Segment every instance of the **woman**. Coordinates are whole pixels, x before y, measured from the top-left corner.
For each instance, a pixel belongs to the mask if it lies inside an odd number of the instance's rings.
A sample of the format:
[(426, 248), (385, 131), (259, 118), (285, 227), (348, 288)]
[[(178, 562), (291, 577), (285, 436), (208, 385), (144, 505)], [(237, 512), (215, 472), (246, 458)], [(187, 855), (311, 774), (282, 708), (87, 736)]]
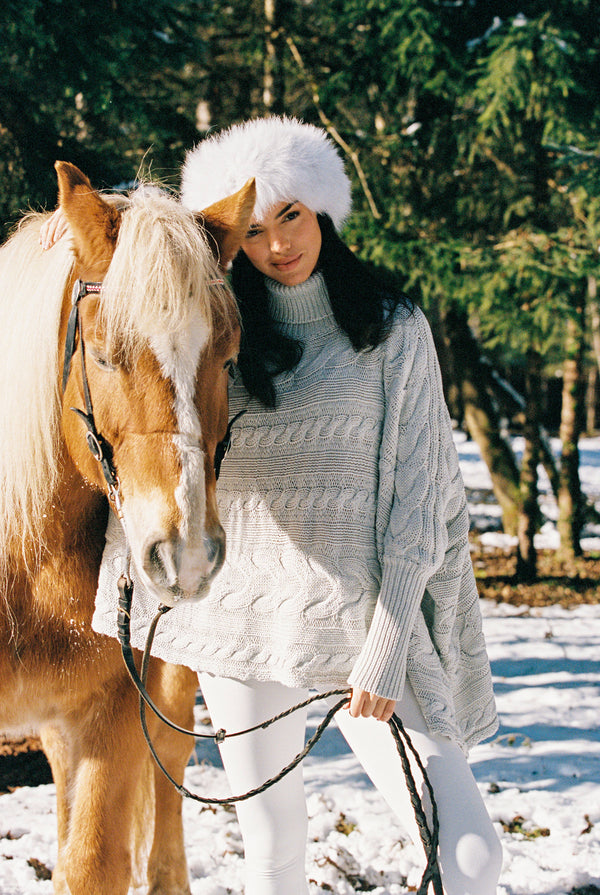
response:
[[(227, 560), (205, 601), (180, 604), (161, 621), (153, 652), (165, 659), (195, 669), (214, 725), (232, 732), (258, 723), (302, 701), (309, 691), (352, 686), (348, 709), (335, 717), (350, 746), (405, 827), (418, 837), (397, 750), (386, 721), (397, 712), (419, 752), (433, 786), (440, 822), (440, 866), (446, 895), (493, 895), (500, 870), (501, 850), (465, 756), (468, 747), (495, 732), (497, 722), (476, 587), (469, 554), (467, 507), (431, 333), (422, 312), (378, 283), (336, 235), (350, 211), (350, 186), (337, 151), (322, 130), (290, 119), (253, 120), (205, 140), (188, 154), (182, 177), (182, 202), (197, 211), (234, 192), (253, 176), (258, 187), (254, 218), (231, 272), (242, 315), (243, 337), (238, 369), (230, 388), (230, 414), (240, 413), (219, 483), (220, 513), (227, 535)], [(246, 856), (246, 895), (307, 895), (304, 865), (307, 819), (301, 771), (299, 767), (272, 788), (237, 806)], [(245, 792), (277, 773), (303, 747), (306, 711), (298, 711), (265, 730), (224, 742), (220, 748), (232, 791)], [(122, 569), (123, 544), (118, 526), (109, 525), (94, 620), (97, 631), (116, 636), (115, 581)], [(154, 609), (137, 584), (132, 642), (140, 647)]]

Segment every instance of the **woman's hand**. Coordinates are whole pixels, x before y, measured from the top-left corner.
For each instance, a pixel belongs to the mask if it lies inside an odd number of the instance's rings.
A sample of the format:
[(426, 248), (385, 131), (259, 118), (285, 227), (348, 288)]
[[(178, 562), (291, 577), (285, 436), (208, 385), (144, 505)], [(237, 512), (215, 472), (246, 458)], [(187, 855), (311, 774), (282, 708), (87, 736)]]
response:
[(40, 230), (40, 244), (44, 250), (51, 248), (54, 244), (68, 232), (68, 223), (62, 210), (59, 206), (50, 217), (44, 221)]
[(348, 706), (351, 717), (373, 717), (378, 720), (386, 722), (390, 720), (395, 708), (395, 700), (383, 698), (364, 690), (354, 688)]

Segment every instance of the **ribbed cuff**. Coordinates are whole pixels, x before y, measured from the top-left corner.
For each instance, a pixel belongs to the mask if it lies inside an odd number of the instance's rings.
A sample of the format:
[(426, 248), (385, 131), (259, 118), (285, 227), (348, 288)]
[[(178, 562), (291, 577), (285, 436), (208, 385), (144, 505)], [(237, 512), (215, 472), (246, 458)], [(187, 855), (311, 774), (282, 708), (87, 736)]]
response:
[(430, 572), (412, 563), (388, 561), (384, 567), (380, 593), (366, 641), (348, 679), (351, 686), (360, 688), (384, 698), (399, 700), (402, 696), (405, 682), (408, 647), (416, 615), (419, 609)]

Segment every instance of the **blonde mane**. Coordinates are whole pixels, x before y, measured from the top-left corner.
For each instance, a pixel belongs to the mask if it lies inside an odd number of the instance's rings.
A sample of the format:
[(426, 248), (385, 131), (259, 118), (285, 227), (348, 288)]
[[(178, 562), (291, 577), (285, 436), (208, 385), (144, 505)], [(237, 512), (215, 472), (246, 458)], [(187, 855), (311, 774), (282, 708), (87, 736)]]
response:
[[(40, 250), (39, 231), (44, 215), (30, 215), (24, 220), (16, 233), (0, 250), (0, 307), (3, 313), (0, 328), (0, 427), (0, 575), (6, 574), (9, 550), (20, 544), (25, 557), (34, 545), (37, 554), (43, 549), (43, 533), (46, 513), (59, 480), (60, 418), (59, 378), (63, 359), (59, 357), (58, 332), (63, 295), (75, 260), (69, 239), (62, 239), (48, 253)], [(208, 333), (216, 337), (215, 327), (228, 327), (237, 314), (234, 298), (226, 285), (210, 285), (218, 276), (215, 261), (192, 213), (154, 188), (140, 187), (126, 201), (118, 241), (101, 296), (103, 322), (108, 332), (128, 354), (160, 332), (176, 339), (200, 310)]]
[(20, 540), (24, 546), (39, 534), (48, 496), (55, 490), (58, 474), (56, 451), (59, 425), (58, 361), (58, 331), (64, 291), (73, 263), (72, 251), (68, 240), (63, 240), (48, 253), (43, 255), (39, 242), (39, 230), (43, 216), (35, 215), (25, 219), (18, 230), (0, 250), (0, 305), (2, 316), (0, 329), (0, 434), (2, 447), (0, 453), (0, 567), (6, 563), (8, 548)]

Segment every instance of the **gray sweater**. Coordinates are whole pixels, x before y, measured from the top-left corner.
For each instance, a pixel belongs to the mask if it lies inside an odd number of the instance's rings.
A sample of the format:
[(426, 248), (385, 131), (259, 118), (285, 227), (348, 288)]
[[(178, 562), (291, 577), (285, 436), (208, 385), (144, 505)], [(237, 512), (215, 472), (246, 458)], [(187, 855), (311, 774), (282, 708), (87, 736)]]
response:
[[(305, 350), (297, 368), (276, 378), (278, 407), (271, 411), (249, 396), (238, 378), (230, 390), (230, 414), (247, 411), (234, 426), (231, 450), (224, 461), (218, 487), (220, 515), (227, 534), (227, 558), (206, 599), (199, 603), (181, 602), (161, 620), (152, 651), (166, 660), (223, 676), (269, 680), (322, 690), (351, 684), (389, 698), (401, 698), (407, 673), (430, 729), (452, 738), (465, 748), (494, 733), (497, 724), (489, 664), (482, 633), (479, 603), (469, 552), (467, 506), (431, 332), (421, 311), (398, 308), (390, 336), (374, 350), (357, 354), (334, 320), (323, 279), (319, 273), (295, 288), (267, 281), (273, 314), (283, 332), (301, 340)], [(123, 569), (123, 541), (118, 525), (109, 524), (93, 628), (116, 636), (116, 579)], [(132, 624), (132, 643), (141, 648), (156, 604), (136, 583)]]

